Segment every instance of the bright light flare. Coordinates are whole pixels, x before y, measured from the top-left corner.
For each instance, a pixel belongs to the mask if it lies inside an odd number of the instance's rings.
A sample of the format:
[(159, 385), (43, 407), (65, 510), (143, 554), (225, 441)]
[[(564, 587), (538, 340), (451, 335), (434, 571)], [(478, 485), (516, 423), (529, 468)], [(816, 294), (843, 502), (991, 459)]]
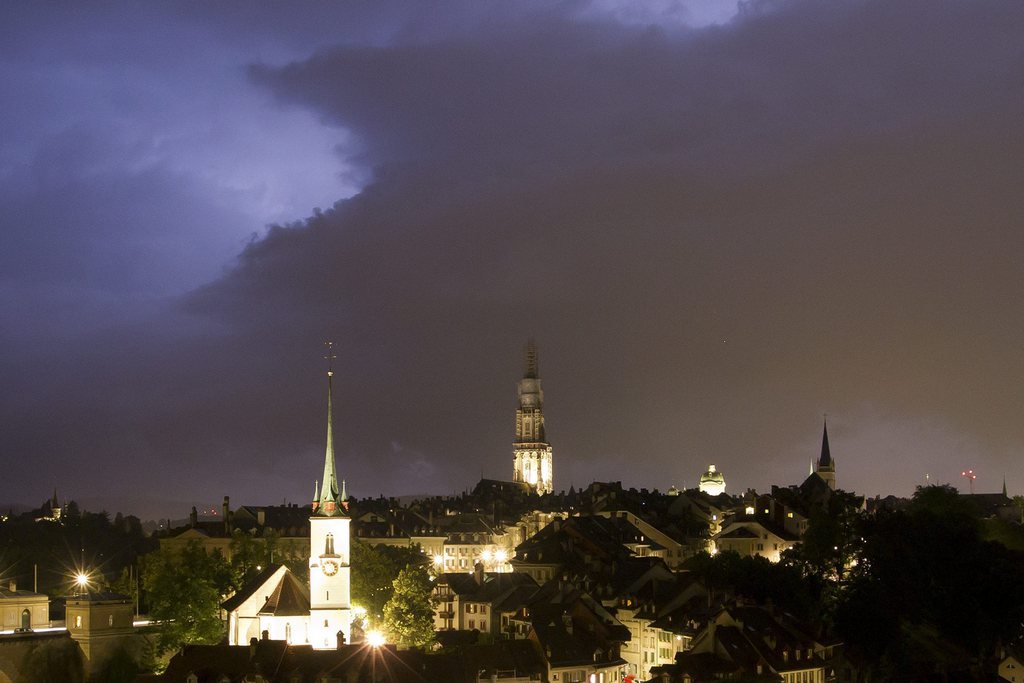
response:
[(507, 558), (507, 554), (505, 550), (496, 550), (495, 557), (496, 561), (501, 562), (505, 562)]
[(75, 577), (75, 581), (76, 585), (80, 588), (86, 588), (89, 583), (89, 579), (87, 574), (79, 572)]
[(384, 646), (386, 642), (386, 637), (379, 631), (373, 630), (366, 633), (366, 641), (371, 647), (378, 648)]

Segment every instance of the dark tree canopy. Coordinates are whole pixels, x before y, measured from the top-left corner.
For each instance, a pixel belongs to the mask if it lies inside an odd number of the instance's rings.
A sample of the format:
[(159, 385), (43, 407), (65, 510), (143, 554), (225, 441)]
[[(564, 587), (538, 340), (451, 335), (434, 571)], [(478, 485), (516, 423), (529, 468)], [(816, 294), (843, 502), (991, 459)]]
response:
[(232, 588), (232, 575), (230, 567), (219, 550), (207, 554), (197, 542), (193, 541), (177, 552), (162, 549), (145, 557), (142, 576), (148, 600), (150, 617), (163, 622), (157, 649), (162, 653), (176, 649), (186, 643), (215, 643), (223, 636), (224, 628), (220, 615), (220, 604), (224, 597)]
[(982, 526), (970, 504), (949, 487), (921, 487), (906, 510), (861, 518), (858, 530), (865, 542), (837, 604), (837, 629), (851, 657), (879, 680), (931, 675), (936, 672), (955, 675), (981, 675), (971, 669), (971, 662), (995, 656), (999, 645), (1020, 639), (1024, 618), (1024, 555), (982, 537)]

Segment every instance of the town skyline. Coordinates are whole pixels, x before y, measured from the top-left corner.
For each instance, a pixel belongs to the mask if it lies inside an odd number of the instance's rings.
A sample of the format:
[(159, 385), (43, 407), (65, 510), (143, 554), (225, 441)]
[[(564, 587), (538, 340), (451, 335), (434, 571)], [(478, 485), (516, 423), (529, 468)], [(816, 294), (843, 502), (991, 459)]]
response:
[(68, 6), (18, 2), (6, 7), (3, 28), (0, 164), (0, 421), (3, 431), (0, 501), (35, 506), (54, 489), (86, 506), (154, 518), (182, 515), (193, 502), (302, 503), (311, 498), (324, 443), (323, 340), (336, 342), (335, 423), (339, 470), (353, 496), (451, 494), (470, 488), (481, 477), (511, 479), (516, 390), (526, 338), (538, 340), (555, 492), (607, 480), (638, 488), (691, 487), (709, 463), (723, 471), (731, 492), (800, 482), (817, 451), (826, 412), (840, 487), (864, 495), (910, 495), (918, 484), (947, 483), (968, 491), (962, 471), (973, 470), (975, 491), (1021, 490), (1024, 480), (1022, 252), (1024, 103), (1019, 96), (1024, 6), (1007, 0), (990, 3), (774, 0), (763, 2), (448, 2), (429, 7), (397, 1), (366, 5), (311, 2), (297, 12), (283, 5), (109, 3), (83, 13)]

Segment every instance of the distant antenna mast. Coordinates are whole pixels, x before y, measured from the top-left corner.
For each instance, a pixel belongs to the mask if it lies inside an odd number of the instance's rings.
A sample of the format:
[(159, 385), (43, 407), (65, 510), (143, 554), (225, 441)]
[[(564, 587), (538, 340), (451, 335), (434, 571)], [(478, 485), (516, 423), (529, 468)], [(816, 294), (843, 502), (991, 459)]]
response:
[(333, 351), (333, 341), (325, 341), (325, 346), (327, 350), (326, 354), (323, 358), (327, 360), (328, 368), (328, 376), (331, 377), (333, 376), (333, 361), (336, 357)]

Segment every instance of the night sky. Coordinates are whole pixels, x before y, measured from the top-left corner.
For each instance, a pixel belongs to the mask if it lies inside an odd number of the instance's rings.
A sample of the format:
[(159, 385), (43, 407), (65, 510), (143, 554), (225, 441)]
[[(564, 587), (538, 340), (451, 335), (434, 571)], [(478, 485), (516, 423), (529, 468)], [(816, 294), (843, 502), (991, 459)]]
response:
[(339, 470), (353, 496), (462, 492), (484, 477), (511, 479), (515, 394), (527, 337), (538, 343), (557, 490), (608, 479), (639, 487), (693, 486), (709, 462), (719, 465), (732, 492), (802, 481), (819, 446), (826, 412), (839, 486), (867, 494), (909, 494), (927, 479), (967, 487), (960, 470), (975, 469), (977, 491), (1024, 488), (1024, 8), (1020, 0), (780, 0), (528, 3), (5, 2), (0, 20), (0, 504), (38, 504), (56, 489), (88, 508), (177, 517), (196, 505), (307, 503), (322, 469), (326, 388), (323, 340), (336, 343), (335, 422)]

